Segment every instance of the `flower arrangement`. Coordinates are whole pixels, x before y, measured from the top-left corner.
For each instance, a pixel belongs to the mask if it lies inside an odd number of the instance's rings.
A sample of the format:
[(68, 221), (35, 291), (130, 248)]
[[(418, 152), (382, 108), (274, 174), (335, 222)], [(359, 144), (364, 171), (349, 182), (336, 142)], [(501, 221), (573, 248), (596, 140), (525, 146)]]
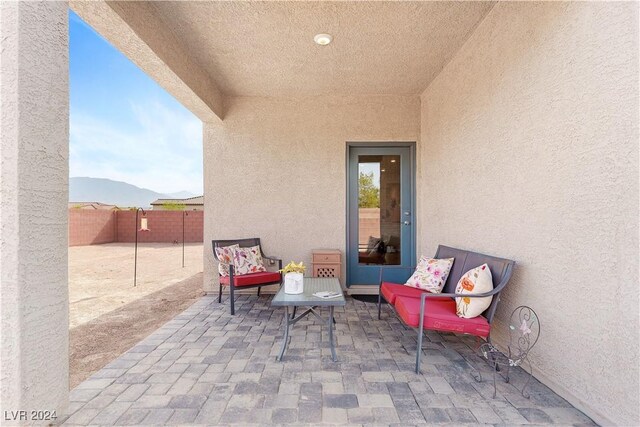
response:
[(303, 275), (306, 269), (305, 265), (301, 262), (297, 264), (292, 261), (279, 271), (284, 274), (284, 292), (287, 294), (299, 294), (303, 293), (303, 283), (304, 279)]
[(298, 273), (302, 274), (306, 271), (306, 267), (302, 261), (297, 264), (291, 260), (284, 268), (280, 270), (279, 271), (284, 274), (291, 273)]

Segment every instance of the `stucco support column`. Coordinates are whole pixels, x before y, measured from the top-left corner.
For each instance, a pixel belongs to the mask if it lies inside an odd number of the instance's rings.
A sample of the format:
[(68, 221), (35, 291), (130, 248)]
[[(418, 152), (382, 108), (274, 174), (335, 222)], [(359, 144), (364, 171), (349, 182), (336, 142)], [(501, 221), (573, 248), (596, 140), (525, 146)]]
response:
[[(68, 373), (68, 295), (67, 260), (68, 148), (69, 95), (68, 89), (68, 2), (4, 2), (0, 4), (0, 264), (0, 345), (1, 349), (0, 372), (1, 379), (0, 424), (14, 424), (5, 418), (5, 411), (56, 410), (59, 416), (67, 407), (69, 390)], [(48, 422), (30, 420), (28, 411), (21, 424), (44, 424)], [(23, 417), (23, 414), (9, 413), (9, 417)]]

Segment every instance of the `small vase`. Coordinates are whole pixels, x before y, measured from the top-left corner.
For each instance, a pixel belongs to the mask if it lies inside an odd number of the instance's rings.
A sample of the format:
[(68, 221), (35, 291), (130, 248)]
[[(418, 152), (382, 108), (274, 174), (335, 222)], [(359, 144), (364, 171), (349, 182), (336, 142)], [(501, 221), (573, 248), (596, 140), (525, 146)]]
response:
[(299, 294), (303, 293), (303, 273), (298, 273), (292, 272), (294, 273), (289, 273), (285, 274), (284, 281), (284, 292), (287, 294)]

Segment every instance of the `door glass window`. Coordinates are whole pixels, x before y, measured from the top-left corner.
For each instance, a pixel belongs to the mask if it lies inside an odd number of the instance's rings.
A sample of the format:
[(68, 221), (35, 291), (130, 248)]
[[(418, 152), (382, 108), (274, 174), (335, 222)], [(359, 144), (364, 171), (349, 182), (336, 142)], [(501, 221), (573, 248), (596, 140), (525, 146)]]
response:
[(358, 250), (359, 264), (390, 265), (401, 265), (401, 212), (400, 155), (359, 155), (358, 160)]

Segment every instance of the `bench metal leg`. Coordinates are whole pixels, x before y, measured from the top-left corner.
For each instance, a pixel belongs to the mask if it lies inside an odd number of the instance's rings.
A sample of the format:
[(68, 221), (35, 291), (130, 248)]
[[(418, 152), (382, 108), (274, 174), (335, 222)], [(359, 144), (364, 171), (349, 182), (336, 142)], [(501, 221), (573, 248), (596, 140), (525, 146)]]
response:
[(422, 350), (423, 331), (420, 329), (418, 332), (417, 348), (416, 353), (416, 366), (415, 371), (416, 373), (420, 373), (421, 356)]
[(223, 286), (221, 282), (219, 285), (219, 290), (218, 303), (221, 303), (222, 293)]
[(497, 369), (498, 364), (496, 362), (494, 365), (493, 381), (494, 389), (493, 397), (495, 400), (497, 393), (496, 378), (498, 370)]
[(418, 336), (416, 354), (416, 366), (415, 371), (416, 373), (420, 373), (420, 368), (422, 348), (423, 335), (424, 331), (423, 329), (424, 323), (424, 317), (422, 314), (420, 317), (418, 332)]

